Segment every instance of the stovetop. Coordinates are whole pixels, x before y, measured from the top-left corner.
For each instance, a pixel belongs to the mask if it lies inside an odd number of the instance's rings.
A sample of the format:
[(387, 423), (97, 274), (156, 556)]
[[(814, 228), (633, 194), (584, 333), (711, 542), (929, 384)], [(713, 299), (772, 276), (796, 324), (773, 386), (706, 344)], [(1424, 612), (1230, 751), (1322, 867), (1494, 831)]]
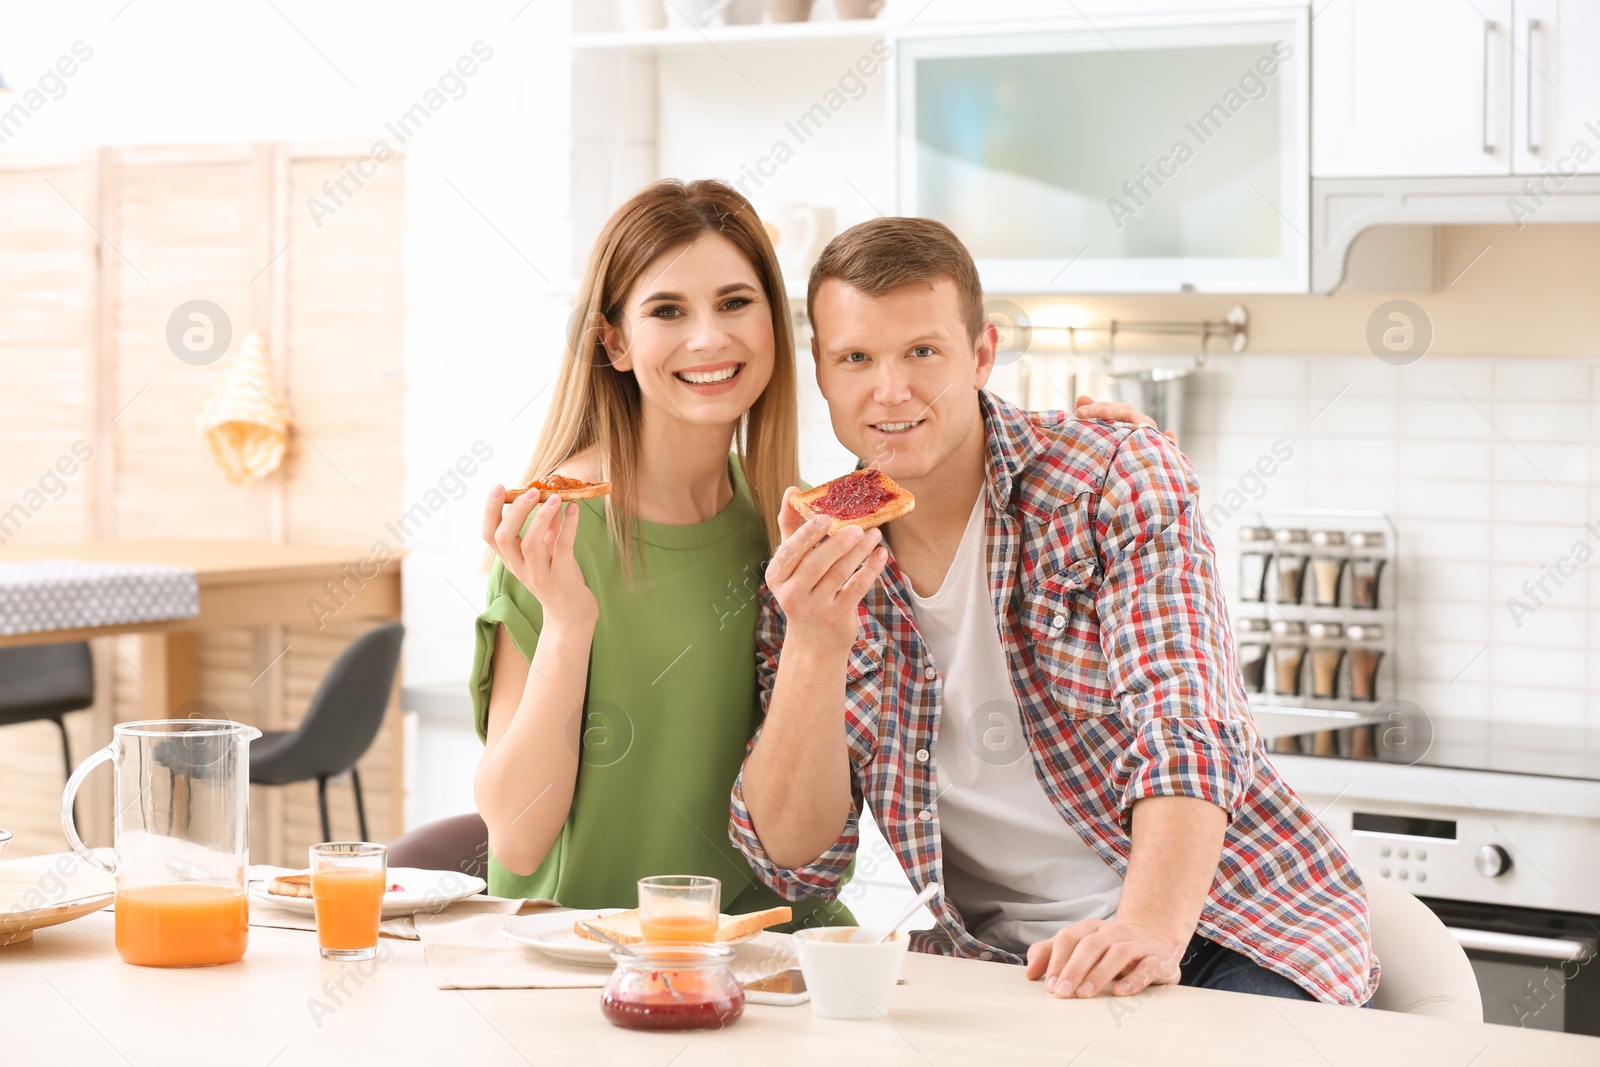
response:
[[(1389, 713), (1387, 720), (1356, 729), (1370, 730), (1372, 756), (1355, 756), (1350, 736), (1353, 730), (1340, 731), (1340, 754), (1317, 758), (1366, 759), (1399, 764), (1600, 781), (1600, 729), (1532, 723), (1515, 723), (1452, 719), (1432, 719), (1415, 710)], [(1312, 745), (1303, 743), (1302, 754), (1313, 755)]]

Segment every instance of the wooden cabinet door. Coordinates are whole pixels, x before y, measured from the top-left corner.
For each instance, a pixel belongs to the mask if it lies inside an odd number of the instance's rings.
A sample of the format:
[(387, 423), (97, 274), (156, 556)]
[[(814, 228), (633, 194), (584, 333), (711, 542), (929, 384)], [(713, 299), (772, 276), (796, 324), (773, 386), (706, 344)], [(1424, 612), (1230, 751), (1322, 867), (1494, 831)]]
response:
[(1514, 7), (1513, 116), (1513, 166), (1515, 173), (1536, 175), (1551, 171), (1559, 177), (1582, 173), (1600, 173), (1600, 9), (1600, 0), (1518, 0)]
[(1512, 0), (1477, 0), (1472, 5), (1455, 0), (1347, 0), (1326, 6), (1312, 23), (1312, 173), (1314, 177), (1364, 177), (1509, 174), (1511, 169)]

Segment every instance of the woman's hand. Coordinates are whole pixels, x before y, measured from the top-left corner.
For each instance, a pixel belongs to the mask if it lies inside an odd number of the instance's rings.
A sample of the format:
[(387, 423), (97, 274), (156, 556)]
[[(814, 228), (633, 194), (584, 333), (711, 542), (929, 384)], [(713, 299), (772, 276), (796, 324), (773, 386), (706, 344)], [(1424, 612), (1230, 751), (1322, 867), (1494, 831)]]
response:
[(831, 521), (822, 516), (805, 523), (788, 501), (797, 488), (786, 488), (778, 522), (784, 538), (767, 567), (764, 577), (786, 616), (788, 640), (806, 641), (824, 650), (848, 650), (858, 632), (857, 605), (885, 566), (889, 552), (882, 544), (881, 527), (865, 531), (856, 526), (847, 527), (832, 536), (825, 536)]
[[(1077, 396), (1075, 403), (1075, 415), (1081, 420), (1096, 419), (1114, 422), (1126, 422), (1158, 429), (1157, 425), (1153, 419), (1128, 405), (1116, 402), (1101, 402), (1086, 394)], [(1176, 444), (1178, 440), (1175, 434), (1169, 431), (1160, 431)]]
[[(495, 485), (486, 501), (483, 520), (483, 538), (504, 563), (504, 567), (538, 599), (545, 617), (545, 626), (570, 626), (592, 629), (598, 616), (598, 606), (575, 559), (573, 550), (582, 508), (576, 503), (564, 504), (555, 496), (538, 505), (536, 492), (525, 493), (506, 507), (504, 486)], [(534, 514), (525, 534), (521, 532), (530, 512)]]

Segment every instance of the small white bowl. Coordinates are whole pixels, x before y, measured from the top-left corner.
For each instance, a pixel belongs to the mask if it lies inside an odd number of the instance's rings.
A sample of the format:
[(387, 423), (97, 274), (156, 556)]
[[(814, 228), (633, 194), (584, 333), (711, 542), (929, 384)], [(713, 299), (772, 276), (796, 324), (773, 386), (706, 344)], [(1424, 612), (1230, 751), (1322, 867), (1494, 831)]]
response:
[(884, 932), (883, 928), (823, 927), (795, 931), (796, 948), (815, 1016), (837, 1019), (867, 1019), (884, 1017), (887, 1013), (909, 944), (908, 935), (899, 932), (882, 944), (875, 943)]

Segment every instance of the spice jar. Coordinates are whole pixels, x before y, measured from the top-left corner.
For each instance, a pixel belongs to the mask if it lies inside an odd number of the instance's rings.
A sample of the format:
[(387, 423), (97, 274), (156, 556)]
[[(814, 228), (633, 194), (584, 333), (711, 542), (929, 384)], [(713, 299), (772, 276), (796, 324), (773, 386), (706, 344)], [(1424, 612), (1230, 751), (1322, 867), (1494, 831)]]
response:
[(1384, 537), (1382, 532), (1364, 531), (1352, 533), (1348, 540), (1354, 556), (1349, 563), (1352, 576), (1351, 585), (1351, 606), (1358, 609), (1375, 610), (1379, 607), (1380, 581), (1385, 561), (1382, 557), (1365, 555), (1361, 553), (1383, 549)]
[(1311, 562), (1312, 581), (1313, 585), (1312, 597), (1314, 605), (1324, 607), (1335, 607), (1339, 606), (1343, 572), (1348, 558), (1342, 554), (1345, 543), (1345, 535), (1342, 531), (1320, 530), (1311, 532), (1311, 540), (1314, 550)]
[(1242, 544), (1240, 594), (1244, 602), (1263, 602), (1266, 598), (1268, 569), (1272, 558), (1271, 545), (1273, 534), (1269, 527), (1243, 527), (1239, 532), (1239, 539)]
[(1272, 624), (1273, 639), (1272, 650), (1274, 668), (1275, 694), (1300, 696), (1302, 671), (1306, 653), (1305, 638), (1305, 623), (1293, 620), (1278, 620)]
[(733, 949), (711, 943), (659, 942), (641, 945), (635, 952), (613, 951), (612, 958), (618, 965), (602, 991), (601, 1010), (608, 1020), (619, 1027), (646, 1030), (722, 1029), (738, 1019), (744, 1010), (745, 991), (732, 972)]
[(1267, 620), (1259, 618), (1246, 618), (1238, 621), (1235, 627), (1238, 645), (1238, 664), (1247, 692), (1262, 693), (1265, 688), (1269, 625)]
[(1340, 663), (1345, 654), (1344, 648), (1335, 643), (1344, 636), (1344, 628), (1339, 622), (1311, 622), (1307, 628), (1311, 643), (1312, 681), (1311, 696), (1321, 699), (1334, 699), (1338, 694), (1338, 680)]
[(1384, 653), (1381, 647), (1375, 647), (1383, 638), (1383, 627), (1376, 624), (1350, 624), (1347, 628), (1347, 636), (1350, 642), (1348, 651), (1347, 670), (1349, 681), (1349, 697), (1353, 700), (1371, 702), (1376, 700), (1377, 686), (1376, 682), (1378, 669)]
[(1307, 559), (1306, 553), (1309, 542), (1309, 534), (1304, 529), (1278, 529), (1274, 536), (1276, 547), (1273, 560), (1276, 579), (1276, 603), (1297, 604), (1301, 603)]

